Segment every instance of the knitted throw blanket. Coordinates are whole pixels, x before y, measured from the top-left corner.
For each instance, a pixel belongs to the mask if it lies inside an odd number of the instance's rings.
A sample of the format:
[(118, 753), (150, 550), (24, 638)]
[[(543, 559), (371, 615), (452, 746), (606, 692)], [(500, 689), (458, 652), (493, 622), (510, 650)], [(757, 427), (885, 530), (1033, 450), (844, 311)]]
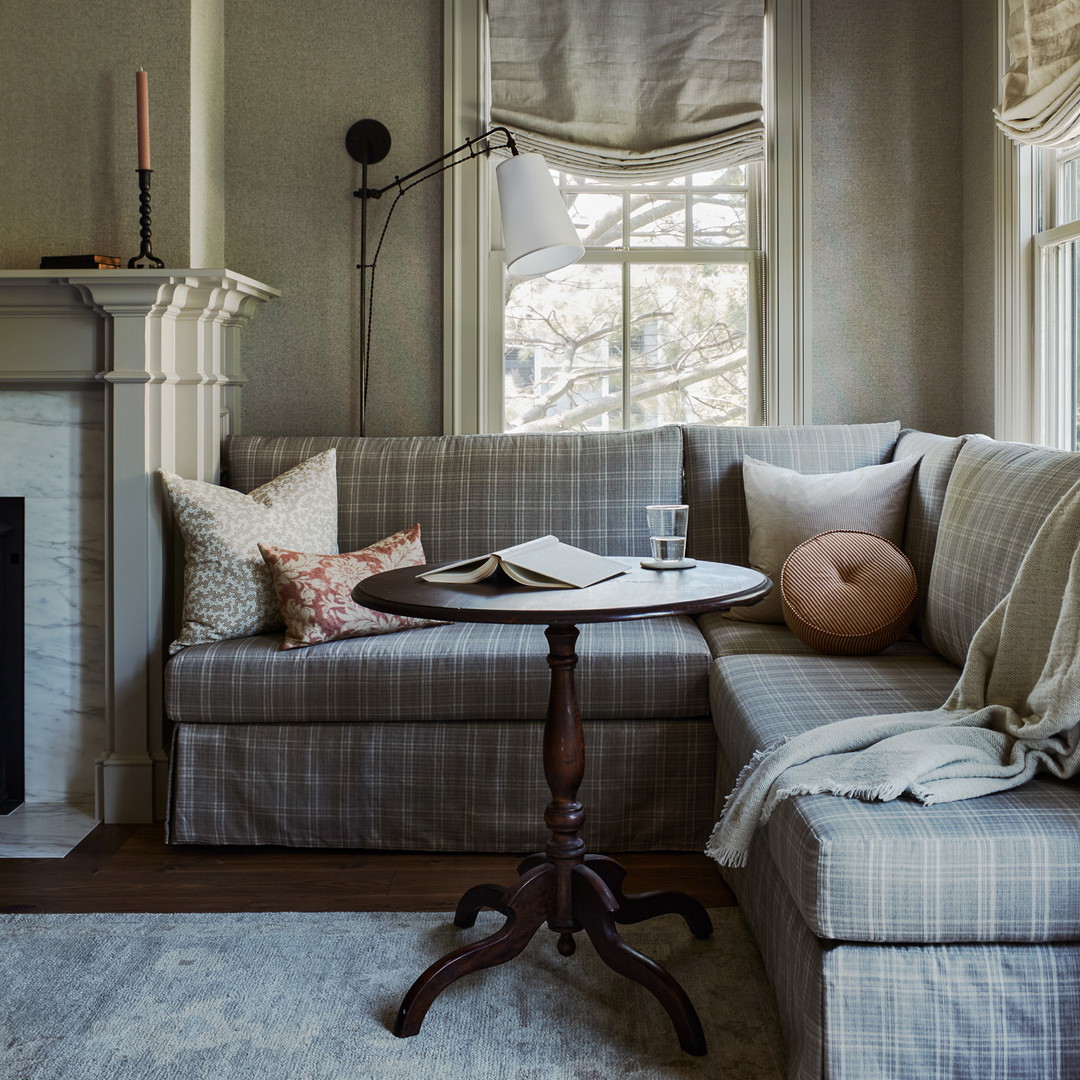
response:
[(826, 724), (758, 752), (741, 773), (705, 850), (723, 866), (743, 866), (757, 827), (766, 821), (780, 800), (794, 795), (823, 793), (869, 800), (891, 800), (908, 793), (924, 804), (966, 799), (1019, 786), (1041, 771), (1068, 779), (1080, 769), (1080, 490), (1078, 483), (1062, 498), (1041, 527), (1024, 558), (1012, 589), (974, 634), (959, 681), (943, 706), (935, 710), (856, 718)]

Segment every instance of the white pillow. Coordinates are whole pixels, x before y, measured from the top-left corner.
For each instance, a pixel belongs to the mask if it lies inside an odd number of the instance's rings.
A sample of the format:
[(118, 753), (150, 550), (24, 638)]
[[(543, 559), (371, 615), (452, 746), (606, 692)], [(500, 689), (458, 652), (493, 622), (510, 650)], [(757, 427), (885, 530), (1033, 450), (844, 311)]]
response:
[(219, 485), (186, 479), (165, 470), (159, 470), (185, 543), (183, 627), (170, 648), (171, 654), (186, 646), (261, 633), (283, 625), (270, 571), (259, 549), (259, 543), (291, 550), (337, 553), (337, 505), (336, 450), (332, 448), (305, 461), (246, 495)]
[(752, 567), (772, 578), (775, 587), (758, 604), (729, 610), (727, 617), (741, 621), (784, 623), (779, 586), (780, 571), (789, 554), (803, 542), (820, 533), (835, 530), (852, 530), (875, 534), (900, 547), (903, 537), (910, 485), (919, 457), (914, 455), (888, 464), (874, 465), (838, 473), (803, 474), (744, 455), (743, 480), (749, 523), (749, 560)]

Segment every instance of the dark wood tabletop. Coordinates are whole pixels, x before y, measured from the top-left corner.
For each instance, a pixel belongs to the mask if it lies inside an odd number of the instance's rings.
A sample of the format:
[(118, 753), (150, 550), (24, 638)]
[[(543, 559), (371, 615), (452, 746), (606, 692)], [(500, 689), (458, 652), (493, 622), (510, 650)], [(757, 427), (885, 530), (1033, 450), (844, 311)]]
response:
[(612, 621), (678, 614), (694, 614), (752, 603), (762, 598), (772, 586), (769, 577), (746, 567), (702, 561), (690, 569), (657, 571), (641, 567), (637, 559), (622, 560), (632, 571), (585, 588), (545, 589), (518, 585), (501, 574), (477, 583), (461, 585), (431, 582), (417, 577), (432, 566), (407, 567), (378, 574), (361, 581), (352, 592), (356, 602), (379, 611), (425, 618), (496, 623), (569, 624)]

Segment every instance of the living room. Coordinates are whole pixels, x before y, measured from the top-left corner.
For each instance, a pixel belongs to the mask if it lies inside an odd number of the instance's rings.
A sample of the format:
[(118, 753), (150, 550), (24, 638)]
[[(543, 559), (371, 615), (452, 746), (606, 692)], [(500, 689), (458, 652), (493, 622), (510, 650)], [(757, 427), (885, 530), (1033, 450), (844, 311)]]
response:
[[(686, 194), (686, 205), (736, 206), (745, 241), (725, 245), (718, 264), (745, 269), (740, 410), (727, 424), (766, 431), (735, 450), (701, 431), (716, 419), (650, 414), (614, 379), (620, 405), (576, 428), (612, 447), (610, 459), (561, 457), (565, 488), (522, 495), (552, 462), (528, 449), (552, 430), (531, 398), (516, 435), (506, 394), (527, 387), (532, 360), (497, 346), (489, 260), (500, 239), (486, 159), (462, 161), (392, 204), (396, 179), (482, 133), (484, 5), (472, 0), (410, 0), (391, 6), (333, 0), (164, 0), (55, 6), (12, 0), (0, 12), (6, 108), (0, 126), (11, 152), (0, 202), (0, 323), (5, 327), (0, 365), (0, 496), (39, 501), (56, 475), (71, 472), (49, 515), (31, 526), (53, 570), (34, 579), (27, 619), (25, 767), (23, 806), (0, 818), (0, 908), (13, 918), (191, 913), (429, 913), (450, 911), (470, 883), (510, 880), (520, 857), (544, 843), (544, 786), (534, 746), (535, 779), (501, 776), (483, 804), (471, 793), (459, 825), (412, 844), (343, 833), (321, 844), (229, 837), (200, 812), (207, 795), (180, 767), (214, 777), (229, 769), (185, 735), (207, 721), (193, 695), (199, 685), (252, 684), (252, 668), (195, 667), (198, 644), (161, 672), (181, 618), (179, 502), (168, 503), (158, 467), (194, 483), (218, 481), (224, 435), (230, 481), (250, 491), (334, 449), (342, 526), (333, 551), (350, 552), (415, 523), (399, 516), (421, 506), (424, 550), (433, 563), (470, 556), (532, 536), (496, 502), (447, 507), (479, 476), (537, 511), (527, 522), (607, 555), (625, 555), (629, 515), (647, 549), (646, 503), (690, 503), (689, 553), (704, 561), (748, 562), (724, 531), (719, 461), (757, 455), (809, 474), (895, 467), (910, 454), (923, 460), (897, 539), (920, 579), (916, 621), (948, 663), (887, 708), (940, 706), (994, 597), (965, 583), (955, 625), (932, 607), (930, 567), (997, 558), (1017, 573), (1024, 550), (976, 555), (977, 529), (941, 505), (954, 461), (990, 454), (990, 438), (1076, 450), (1067, 379), (1050, 377), (1030, 305), (1049, 291), (1030, 250), (1075, 249), (1068, 220), (1036, 219), (1040, 152), (1008, 140), (994, 119), (1007, 67), (1007, 4), (779, 0), (765, 5), (765, 142)], [(613, 623), (586, 626), (578, 688), (586, 721), (597, 717), (596, 763), (623, 761), (625, 771), (586, 775), (589, 850), (618, 851), (631, 887), (694, 894), (718, 922), (762, 904), (759, 891), (733, 892), (704, 848), (730, 761), (714, 770), (718, 684), (681, 714), (664, 712), (681, 676), (621, 685), (627, 657), (723, 653), (700, 597), (668, 610), (700, 617), (708, 647), (634, 638)], [(762, 1016), (778, 994), (768, 938), (757, 923), (719, 964), (754, 973), (697, 1003), (711, 1051), (683, 1053), (695, 1041), (642, 990), (628, 1024), (654, 1023), (659, 1056), (623, 1066), (622, 1027), (595, 1033), (572, 1005), (593, 975), (567, 991), (569, 1017), (532, 1015), (533, 1026), (565, 1021), (604, 1050), (594, 1064), (531, 1049), (441, 1057), (439, 1044), (392, 1056), (424, 1039), (457, 993), (466, 1033), (468, 1003), (491, 1002), (478, 975), (440, 997), (418, 1038), (380, 1042), (367, 1075), (643, 1075), (774, 1076), (926, 1075), (926, 1058), (843, 1056), (845, 1041), (867, 1042), (836, 1019), (816, 1043), (790, 1000), (765, 1020), (721, 1021), (741, 996)], [(163, 1019), (173, 1057), (132, 1059), (132, 1076), (271, 1075), (326, 1052), (317, 1038), (303, 1056), (245, 1060), (218, 1030), (197, 1059), (183, 1055), (198, 1039)], [(365, 782), (389, 822), (395, 797), (447, 822), (450, 777), (439, 775), (426, 797), (396, 778), (398, 749), (389, 738), (377, 753), (365, 744)], [(60, 265), (37, 279), (42, 258), (77, 252), (135, 256), (153, 152), (153, 264), (137, 279)], [(478, 724), (525, 717), (548, 684), (536, 626), (487, 626), (483, 649), (531, 652), (538, 662), (502, 713), (473, 714)], [(386, 1015), (424, 964), (457, 943), (433, 914), (424, 953), (406, 953), (360, 1022), (389, 1035)], [(677, 767), (663, 735), (641, 735), (632, 766), (610, 734), (633, 693), (645, 718), (692, 718)], [(70, 855), (48, 858), (4, 849), (5, 832), (35, 808), (71, 807), (41, 829), (73, 829)], [(1067, 1075), (1080, 1050), (1068, 1040), (1059, 1074), (1007, 1039), (999, 1054), (932, 1058), (947, 1075), (986, 1075), (987, 1060), (1031, 1076)], [(1040, 485), (1027, 514), (1007, 527), (1029, 543), (1071, 473), (1054, 458), (1016, 485)], [(1040, 941), (1067, 968), (1075, 932), (1057, 922), (1036, 938), (975, 936), (958, 915), (949, 937), (869, 938), (926, 943)], [(365, 117), (385, 124), (391, 146), (366, 168), (346, 148), (346, 132)], [(427, 438), (498, 438), (465, 464), (439, 462), (436, 483)], [(22, 1039), (14, 1075), (42, 1078), (100, 1059), (50, 1058)], [(266, 658), (265, 694), (235, 707), (234, 726), (281, 707), (276, 661)], [(514, 792), (528, 806), (503, 835), (464, 840)], [(494, 668), (453, 670), (461, 691), (436, 693), (422, 707), (441, 717)], [(848, 434), (777, 451), (767, 429), (792, 425)], [(581, 264), (634, 272), (634, 236)], [(461, 786), (475, 787), (466, 744), (437, 746)], [(1063, 1011), (1072, 974), (1047, 982), (1045, 1007)], [(419, 639), (425, 630), (385, 636), (382, 664)], [(146, 71), (148, 126), (137, 116), (135, 71)], [(631, 313), (605, 359), (635, 347)], [(1077, 173), (1067, 149), (1054, 149), (1064, 184)], [(361, 282), (362, 239), (370, 242), (372, 291)], [(498, 973), (528, 980), (529, 953)], [(844, 938), (804, 915), (820, 941)], [(273, 931), (300, 948), (298, 922)], [(603, 501), (607, 518), (572, 532)], [(667, 778), (643, 772), (649, 759), (666, 762)], [(336, 1076), (347, 1054), (309, 1075)], [(379, 199), (355, 197), (366, 186), (391, 189)], [(581, 181), (575, 214), (595, 196)], [(408, 499), (390, 481), (410, 477)], [(957, 530), (937, 541), (939, 520)]]

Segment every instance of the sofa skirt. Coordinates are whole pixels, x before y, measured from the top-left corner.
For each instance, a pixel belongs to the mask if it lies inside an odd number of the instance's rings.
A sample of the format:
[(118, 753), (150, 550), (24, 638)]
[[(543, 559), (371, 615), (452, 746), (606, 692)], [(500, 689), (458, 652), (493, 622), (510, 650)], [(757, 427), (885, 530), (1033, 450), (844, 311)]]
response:
[[(550, 798), (542, 770), (542, 721), (496, 721), (257, 724), (176, 724), (172, 740), (167, 840), (176, 844), (261, 845), (453, 852), (528, 852), (542, 848), (548, 837), (541, 815)], [(584, 838), (592, 851), (702, 851), (714, 821), (716, 739), (710, 717), (585, 721), (586, 775), (578, 796), (585, 808)]]

